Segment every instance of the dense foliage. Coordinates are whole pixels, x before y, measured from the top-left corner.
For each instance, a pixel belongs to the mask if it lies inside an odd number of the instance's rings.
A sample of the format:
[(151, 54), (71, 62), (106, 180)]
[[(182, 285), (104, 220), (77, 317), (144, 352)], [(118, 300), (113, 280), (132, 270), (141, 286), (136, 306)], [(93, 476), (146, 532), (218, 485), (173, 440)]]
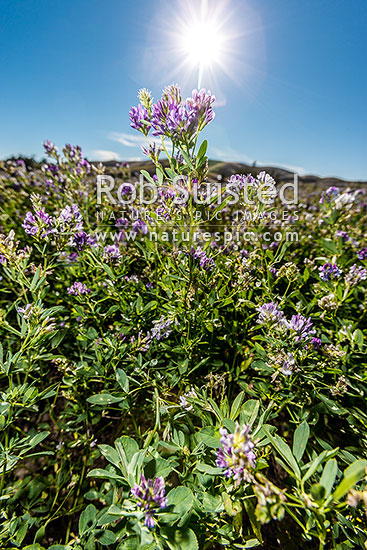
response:
[[(130, 112), (132, 126), (152, 140), (144, 151), (155, 167), (143, 175), (159, 192), (156, 202), (143, 205), (142, 197), (123, 207), (104, 192), (98, 201), (96, 177), (103, 175), (104, 166), (90, 166), (79, 147), (65, 146), (61, 155), (51, 142), (44, 143), (49, 159), (40, 169), (15, 160), (1, 163), (1, 271), (0, 532), (1, 548), (60, 549), (179, 550), (261, 548), (332, 548), (340, 550), (367, 547), (366, 522), (366, 370), (367, 210), (363, 192), (329, 189), (316, 200), (286, 206), (260, 200), (257, 191), (263, 183), (272, 189), (273, 179), (265, 173), (232, 176), (230, 186), (246, 191), (249, 202), (231, 203), (229, 187), (220, 199), (202, 186), (208, 179), (207, 144), (198, 142), (200, 131), (214, 118), (212, 95), (201, 90), (183, 103), (178, 86), (169, 86), (155, 104), (146, 89), (139, 92), (140, 104)], [(114, 169), (120, 200), (133, 195), (129, 167), (120, 165)], [(252, 215), (245, 223), (238, 215), (239, 209)], [(194, 200), (194, 191), (203, 190), (201, 203)], [(298, 234), (298, 240), (287, 240), (289, 229)], [(228, 238), (236, 230), (244, 239)], [(182, 200), (180, 191), (187, 191), (188, 201)]]

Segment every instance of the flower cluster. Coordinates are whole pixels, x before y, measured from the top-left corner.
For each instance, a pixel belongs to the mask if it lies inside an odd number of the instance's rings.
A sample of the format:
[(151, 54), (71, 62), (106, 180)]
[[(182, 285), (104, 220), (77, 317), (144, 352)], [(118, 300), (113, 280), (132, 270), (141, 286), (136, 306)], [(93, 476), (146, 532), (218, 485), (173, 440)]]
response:
[(43, 208), (36, 208), (33, 215), (31, 212), (27, 212), (22, 226), (27, 234), (31, 235), (35, 237), (44, 238), (48, 236), (57, 232), (56, 228), (54, 226), (54, 221), (52, 217), (47, 214)]
[(34, 308), (31, 304), (27, 304), (24, 308), (20, 307), (17, 308), (17, 312), (21, 315), (22, 315), (23, 319), (27, 320), (31, 318), (33, 316), (34, 312)]
[(316, 332), (314, 328), (311, 319), (299, 314), (293, 315), (289, 321), (285, 316), (284, 313), (275, 302), (269, 302), (257, 307), (257, 310), (259, 314), (257, 321), (260, 324), (275, 328), (283, 332), (287, 331), (292, 339), (296, 343), (308, 341)]
[(85, 284), (78, 281), (75, 281), (72, 286), (70, 286), (67, 290), (68, 294), (71, 295), (80, 296), (84, 294), (88, 294), (92, 291), (91, 290), (87, 288)]
[(324, 205), (329, 205), (337, 210), (349, 210), (354, 203), (358, 194), (358, 191), (353, 192), (345, 191), (344, 193), (340, 193), (339, 187), (331, 186), (333, 187), (328, 188), (326, 192), (322, 193), (320, 200), (320, 203)]
[(363, 248), (357, 252), (358, 259), (363, 260), (367, 259), (367, 247), (365, 247)]
[(157, 320), (153, 321), (153, 327), (148, 334), (150, 340), (154, 340), (159, 341), (163, 339), (168, 337), (172, 331), (172, 327), (173, 321), (172, 319), (166, 319), (162, 315), (161, 318)]
[(115, 244), (111, 245), (108, 245), (104, 248), (103, 255), (104, 260), (108, 262), (115, 262), (119, 261), (121, 256), (119, 247)]
[(328, 281), (333, 280), (340, 277), (342, 274), (342, 270), (335, 264), (329, 263), (325, 263), (324, 265), (319, 267), (320, 278), (324, 281)]
[(55, 157), (58, 151), (58, 149), (55, 145), (54, 143), (47, 139), (43, 144), (43, 146), (47, 155), (51, 157), (51, 156)]
[(144, 511), (145, 517), (145, 525), (149, 528), (153, 528), (155, 525), (155, 521), (154, 516), (157, 510), (165, 508), (167, 505), (167, 498), (165, 495), (165, 483), (163, 477), (156, 477), (154, 480), (145, 478), (144, 474), (141, 474), (141, 485), (135, 484), (130, 493), (137, 499), (139, 507)]
[(361, 266), (357, 266), (355, 263), (350, 269), (345, 278), (346, 283), (350, 285), (350, 286), (354, 286), (358, 284), (359, 282), (367, 279), (367, 269)]
[(34, 212), (27, 212), (22, 226), (27, 234), (29, 234), (36, 238), (42, 239), (46, 239), (51, 235), (59, 241), (67, 242), (69, 246), (82, 250), (86, 246), (94, 245), (96, 240), (83, 230), (83, 219), (79, 209), (78, 205), (74, 203), (63, 208), (58, 215), (50, 216), (41, 205), (39, 197), (34, 194), (31, 198)]
[(283, 312), (279, 309), (278, 305), (274, 302), (270, 302), (262, 305), (257, 308), (259, 315), (257, 321), (260, 324), (265, 325), (269, 324), (278, 325), (284, 325), (285, 321), (285, 317)]
[(286, 352), (282, 350), (277, 350), (276, 353), (269, 354), (267, 365), (276, 370), (272, 376), (272, 382), (276, 379), (280, 371), (284, 376), (290, 376), (297, 370), (296, 361), (294, 355), (290, 352)]
[(310, 338), (314, 334), (316, 333), (316, 329), (312, 328), (313, 324), (310, 318), (307, 318), (299, 314), (296, 314), (291, 317), (290, 321), (287, 321), (287, 327), (291, 332), (293, 331), (295, 341), (297, 342), (304, 341)]
[(73, 234), (70, 239), (69, 243), (71, 247), (75, 247), (76, 249), (80, 251), (84, 249), (84, 248), (88, 246), (92, 246), (96, 243), (96, 239), (84, 231), (78, 231)]
[(190, 390), (179, 397), (179, 403), (181, 407), (185, 410), (189, 412), (189, 411), (193, 410), (193, 407), (188, 400), (189, 397), (189, 399), (193, 398), (197, 398), (197, 395), (194, 389), (190, 389)]
[(72, 204), (71, 206), (69, 205), (62, 209), (56, 221), (58, 228), (60, 233), (80, 232), (83, 228), (83, 220), (79, 208), (76, 204)]
[[(58, 148), (50, 140), (46, 140), (43, 145), (43, 146), (48, 157), (55, 159), (56, 163), (47, 163), (43, 166), (43, 170), (51, 180), (47, 180), (51, 186), (52, 182), (60, 184), (64, 184), (70, 175), (79, 177), (88, 175), (91, 170), (91, 166), (87, 160), (83, 158), (82, 148), (79, 145), (73, 146), (67, 143), (62, 150), (65, 159), (58, 155)], [(64, 173), (67, 168), (68, 176)]]
[(203, 249), (199, 246), (195, 249), (194, 246), (191, 246), (190, 254), (193, 259), (199, 264), (201, 268), (205, 269), (206, 271), (211, 270), (215, 268), (215, 264), (214, 260), (210, 257), (208, 257)]
[[(129, 114), (132, 127), (147, 136), (151, 128), (154, 136), (166, 136), (174, 140), (181, 139), (190, 139), (204, 128), (208, 124), (212, 121), (215, 115), (212, 106), (215, 100), (215, 96), (203, 89), (199, 91), (194, 90), (191, 97), (183, 101), (181, 95), (181, 90), (177, 84), (166, 87), (163, 91), (161, 99), (153, 103), (149, 92), (141, 90), (139, 94), (140, 104), (136, 107), (132, 107)], [(157, 151), (150, 150), (145, 152), (148, 156), (157, 158)]]
[(333, 201), (339, 194), (339, 188), (335, 187), (336, 186), (332, 186), (325, 190), (327, 191), (322, 193), (320, 200), (320, 204), (329, 203)]
[(249, 469), (255, 467), (256, 461), (254, 450), (255, 445), (250, 435), (250, 425), (243, 426), (242, 430), (237, 422), (235, 429), (234, 434), (229, 434), (225, 428), (220, 428), (221, 440), (220, 438), (221, 446), (217, 452), (217, 458), (216, 462), (218, 467), (225, 468), (224, 474), (228, 477), (233, 477), (237, 486), (243, 481), (250, 480)]

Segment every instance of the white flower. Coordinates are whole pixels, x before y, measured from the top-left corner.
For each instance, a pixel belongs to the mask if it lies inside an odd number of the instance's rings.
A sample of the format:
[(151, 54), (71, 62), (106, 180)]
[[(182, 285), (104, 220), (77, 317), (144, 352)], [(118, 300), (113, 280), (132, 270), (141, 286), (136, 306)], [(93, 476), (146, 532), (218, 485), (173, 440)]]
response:
[(341, 193), (343, 194), (337, 196), (335, 200), (335, 208), (338, 210), (346, 209), (349, 210), (352, 206), (355, 200), (355, 195), (350, 193)]

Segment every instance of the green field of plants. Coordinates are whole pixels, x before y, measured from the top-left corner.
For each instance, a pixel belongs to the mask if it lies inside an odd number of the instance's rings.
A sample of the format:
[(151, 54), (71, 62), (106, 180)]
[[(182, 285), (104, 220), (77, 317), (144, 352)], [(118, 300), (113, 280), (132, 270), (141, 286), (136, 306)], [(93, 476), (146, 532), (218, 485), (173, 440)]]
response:
[(171, 84), (155, 103), (147, 89), (139, 91), (139, 104), (130, 111), (131, 126), (148, 139), (144, 152), (151, 163), (140, 179), (131, 174), (128, 164), (119, 164), (111, 171), (84, 158), (80, 147), (67, 145), (60, 151), (51, 141), (45, 141), (46, 162), (32, 165), (21, 159), (0, 163), (0, 294), (0, 548), (38, 550), (111, 550), (328, 549), (343, 550), (367, 547), (366, 515), (367, 269), (367, 191), (330, 188), (310, 198), (304, 190), (297, 197), (266, 173), (237, 174), (219, 182), (208, 176), (209, 145), (199, 134), (214, 119), (214, 96), (202, 89), (183, 101), (179, 87)]

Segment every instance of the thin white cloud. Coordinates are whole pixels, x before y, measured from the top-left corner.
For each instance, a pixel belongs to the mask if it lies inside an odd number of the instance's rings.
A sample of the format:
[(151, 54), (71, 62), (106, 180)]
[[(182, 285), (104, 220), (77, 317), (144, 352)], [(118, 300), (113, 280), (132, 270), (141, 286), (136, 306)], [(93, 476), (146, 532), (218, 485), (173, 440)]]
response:
[(216, 100), (214, 104), (214, 108), (219, 108), (224, 107), (227, 105), (227, 101), (226, 98), (222, 98), (220, 99), (216, 99)]
[(89, 156), (93, 159), (93, 160), (105, 162), (107, 161), (114, 160), (118, 161), (122, 159), (121, 158), (119, 154), (113, 151), (107, 150), (92, 150)]
[(256, 163), (260, 166), (267, 166), (276, 167), (290, 171), (298, 174), (299, 175), (304, 175), (306, 172), (305, 168), (303, 167), (288, 164), (284, 164), (274, 161), (259, 161)]
[(107, 136), (110, 140), (118, 142), (127, 147), (133, 147), (146, 146), (148, 140), (141, 134), (131, 135), (131, 134), (116, 132), (112, 132)]
[[(115, 141), (123, 145), (123, 146), (132, 148), (143, 147), (141, 146), (148, 148), (149, 144), (161, 145), (161, 139), (149, 136), (149, 141), (145, 136), (141, 134), (133, 135), (125, 133), (117, 132), (110, 132), (108, 135), (108, 139)], [(171, 153), (172, 149), (172, 144), (168, 141), (165, 145), (168, 152)]]

